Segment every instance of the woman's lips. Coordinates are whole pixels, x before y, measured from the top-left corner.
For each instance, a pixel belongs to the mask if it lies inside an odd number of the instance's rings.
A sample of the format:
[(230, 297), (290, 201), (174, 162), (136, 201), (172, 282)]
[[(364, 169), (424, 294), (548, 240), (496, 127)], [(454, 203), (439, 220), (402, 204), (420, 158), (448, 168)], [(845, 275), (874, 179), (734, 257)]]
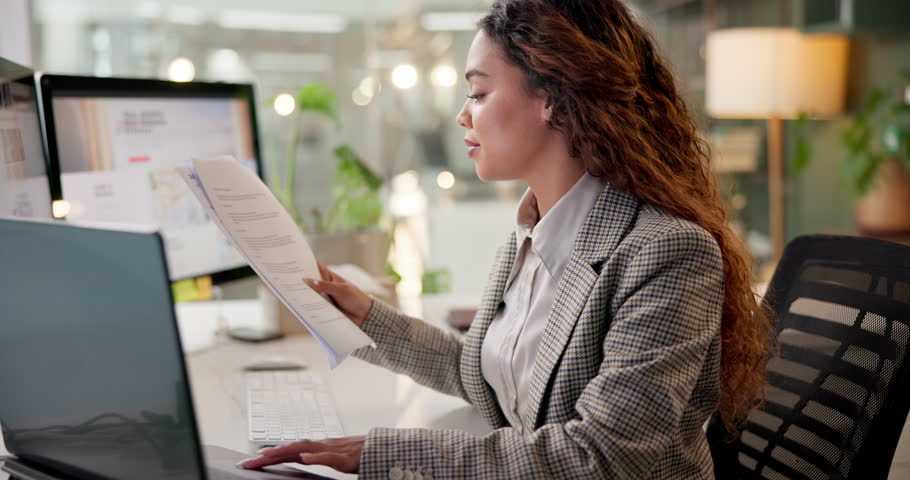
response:
[(473, 156), (480, 147), (480, 144), (477, 143), (472, 141), (465, 138), (464, 140), (466, 145), (468, 146), (468, 154), (469, 156)]

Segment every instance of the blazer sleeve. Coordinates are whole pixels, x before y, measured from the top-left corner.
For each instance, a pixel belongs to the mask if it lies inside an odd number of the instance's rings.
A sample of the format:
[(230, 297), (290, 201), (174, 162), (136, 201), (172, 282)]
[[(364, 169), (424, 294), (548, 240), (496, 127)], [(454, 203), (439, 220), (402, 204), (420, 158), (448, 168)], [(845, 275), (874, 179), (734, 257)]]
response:
[(361, 458), (360, 479), (399, 478), (402, 471), (415, 471), (425, 478), (646, 478), (678, 432), (680, 421), (704, 364), (707, 353), (719, 332), (723, 293), (723, 270), (720, 250), (710, 234), (691, 224), (669, 232), (657, 232), (627, 263), (611, 302), (612, 321), (603, 343), (603, 359), (597, 375), (586, 385), (575, 406), (579, 418), (563, 423), (546, 424), (525, 438), (509, 426), (481, 437), (454, 430), (401, 429), (376, 428), (369, 431)]
[(375, 298), (362, 329), (375, 341), (377, 348), (366, 347), (354, 351), (353, 356), (410, 377), (421, 384), (450, 395), (459, 396), (470, 402), (461, 383), (460, 362), (462, 350), (462, 341), (455, 333), (448, 333), (421, 320), (405, 315), (382, 301)]

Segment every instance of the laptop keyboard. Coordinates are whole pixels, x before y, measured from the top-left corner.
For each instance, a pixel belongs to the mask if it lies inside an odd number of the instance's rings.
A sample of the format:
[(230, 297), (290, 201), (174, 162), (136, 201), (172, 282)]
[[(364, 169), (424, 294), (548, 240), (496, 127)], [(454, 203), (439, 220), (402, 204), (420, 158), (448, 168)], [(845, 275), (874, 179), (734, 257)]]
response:
[(334, 407), (334, 403), (322, 378), (318, 375), (301, 371), (258, 371), (245, 373), (247, 396), (249, 438), (252, 443), (259, 445), (281, 445), (304, 439), (317, 440), (344, 436), (341, 424)]

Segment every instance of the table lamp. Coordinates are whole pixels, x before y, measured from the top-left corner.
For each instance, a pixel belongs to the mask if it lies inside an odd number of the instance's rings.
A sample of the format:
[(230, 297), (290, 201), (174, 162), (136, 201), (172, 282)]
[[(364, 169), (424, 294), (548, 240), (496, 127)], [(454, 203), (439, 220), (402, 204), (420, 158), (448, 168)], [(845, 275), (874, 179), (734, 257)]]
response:
[(706, 110), (714, 118), (767, 119), (768, 135), (769, 215), (770, 233), (774, 262), (781, 256), (784, 243), (782, 119), (795, 119), (802, 111), (814, 118), (833, 116), (843, 110), (848, 44), (846, 36), (830, 34), (805, 35), (794, 29), (786, 28), (736, 28), (712, 31), (708, 34), (706, 49)]

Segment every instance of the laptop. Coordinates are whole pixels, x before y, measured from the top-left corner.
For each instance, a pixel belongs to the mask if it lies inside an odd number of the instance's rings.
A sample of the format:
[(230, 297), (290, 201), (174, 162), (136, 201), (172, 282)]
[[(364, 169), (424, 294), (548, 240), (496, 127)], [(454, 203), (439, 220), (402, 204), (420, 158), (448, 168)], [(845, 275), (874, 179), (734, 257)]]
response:
[(233, 465), (250, 454), (201, 445), (176, 321), (162, 239), (156, 231), (139, 229), (123, 231), (46, 221), (0, 218), (0, 387), (0, 423), (6, 448), (14, 457), (2, 459), (2, 468), (15, 478), (162, 479), (251, 479), (326, 478), (280, 466), (260, 471), (241, 471)]

